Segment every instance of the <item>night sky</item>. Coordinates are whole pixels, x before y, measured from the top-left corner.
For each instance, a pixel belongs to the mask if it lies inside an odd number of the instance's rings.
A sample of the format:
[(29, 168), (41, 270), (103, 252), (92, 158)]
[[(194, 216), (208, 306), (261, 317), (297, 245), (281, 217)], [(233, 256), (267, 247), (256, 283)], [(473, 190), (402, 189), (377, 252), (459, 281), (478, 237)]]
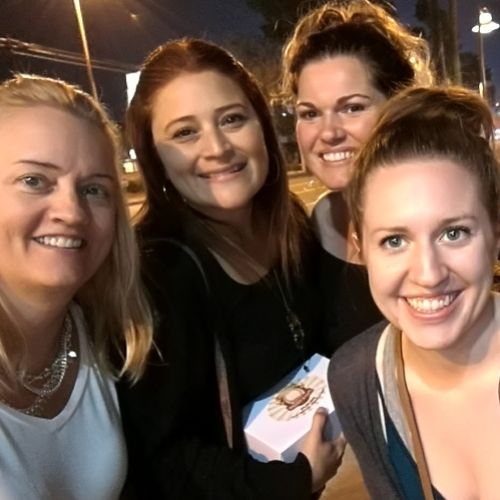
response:
[[(167, 39), (188, 35), (203, 37), (222, 44), (228, 39), (260, 38), (261, 17), (249, 8), (244, 0), (81, 0), (88, 36), (91, 54), (94, 58), (104, 58), (138, 65), (149, 51)], [(20, 40), (73, 51), (80, 52), (81, 46), (71, 0), (0, 0), (0, 36), (10, 36)], [(0, 77), (7, 77), (10, 70), (41, 73), (61, 77), (80, 84), (88, 90), (85, 69), (19, 57), (9, 59), (3, 54), (0, 58)], [(116, 119), (121, 120), (125, 104), (125, 85), (123, 75), (96, 70), (96, 80), (103, 100), (109, 104)], [(459, 15), (460, 42), (462, 50), (477, 52), (477, 36), (469, 30), (477, 21), (477, 5), (475, 0), (458, 0), (460, 10)], [(500, 89), (500, 30), (485, 36), (485, 53), (486, 63), (492, 70), (497, 89)], [(414, 26), (419, 23), (413, 18), (414, 0), (395, 0), (399, 17), (406, 23)], [(488, 6), (495, 20), (500, 21), (500, 0), (489, 0), (480, 4)], [(448, 3), (442, 0), (443, 8)]]

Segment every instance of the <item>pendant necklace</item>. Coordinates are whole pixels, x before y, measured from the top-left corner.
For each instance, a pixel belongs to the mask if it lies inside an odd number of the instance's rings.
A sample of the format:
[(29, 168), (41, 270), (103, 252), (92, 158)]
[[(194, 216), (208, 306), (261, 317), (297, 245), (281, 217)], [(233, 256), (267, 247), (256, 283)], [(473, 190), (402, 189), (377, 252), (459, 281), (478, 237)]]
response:
[(297, 349), (302, 352), (304, 351), (305, 333), (301, 322), (296, 313), (292, 310), (290, 306), (278, 275), (277, 271), (274, 268), (273, 274), (279, 293), (281, 300), (286, 312), (286, 321), (290, 332), (291, 332), (293, 341)]

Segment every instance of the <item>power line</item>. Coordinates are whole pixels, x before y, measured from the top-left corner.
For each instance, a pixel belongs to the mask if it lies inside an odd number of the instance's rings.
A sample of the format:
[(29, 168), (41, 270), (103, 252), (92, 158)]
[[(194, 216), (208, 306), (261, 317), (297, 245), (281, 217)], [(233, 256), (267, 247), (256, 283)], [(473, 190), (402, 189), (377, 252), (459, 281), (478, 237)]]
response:
[[(0, 50), (5, 50), (11, 53), (19, 56), (28, 57), (79, 66), (86, 66), (84, 57), (78, 53), (60, 49), (49, 47), (34, 43), (23, 42), (14, 38), (4, 37), (0, 37)], [(97, 69), (113, 72), (128, 73), (138, 71), (139, 67), (133, 64), (123, 63), (107, 59), (98, 59), (92, 58), (92, 65)]]

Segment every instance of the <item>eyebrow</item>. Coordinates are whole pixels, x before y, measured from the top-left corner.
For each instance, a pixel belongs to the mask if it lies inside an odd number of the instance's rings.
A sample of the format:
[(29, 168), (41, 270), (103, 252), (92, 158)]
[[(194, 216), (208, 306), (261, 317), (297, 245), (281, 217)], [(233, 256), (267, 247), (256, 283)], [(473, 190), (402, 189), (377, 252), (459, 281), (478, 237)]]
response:
[(57, 170), (61, 169), (61, 167), (57, 165), (50, 162), (41, 161), (30, 159), (20, 159), (15, 162), (15, 164), (31, 164), (39, 167), (52, 169), (53, 170)]
[[(440, 221), (438, 227), (443, 227), (467, 221), (474, 222), (478, 220), (476, 216), (465, 214), (461, 216), (447, 218)], [(408, 227), (402, 226), (392, 226), (390, 227), (380, 227), (373, 230), (370, 234), (375, 234), (379, 232), (396, 233), (402, 233), (406, 231)]]
[[(30, 164), (39, 167), (46, 168), (50, 170), (61, 170), (62, 168), (54, 163), (48, 162), (29, 159), (20, 159), (15, 162), (15, 164)], [(85, 178), (102, 178), (109, 179), (114, 182), (115, 179), (113, 175), (104, 173), (97, 172), (89, 175)]]
[[(236, 103), (231, 103), (217, 108), (216, 107), (214, 111), (218, 113), (222, 113), (229, 110), (237, 107), (246, 109), (248, 107), (245, 103), (241, 102), (234, 102)], [(186, 115), (176, 118), (169, 122), (165, 125), (164, 130), (166, 130), (170, 127), (180, 122), (196, 119), (196, 116), (191, 114), (192, 115)]]
[[(342, 97), (338, 99), (337, 103), (339, 104), (343, 104), (347, 101), (351, 99), (356, 97), (366, 99), (372, 100), (373, 98), (370, 96), (365, 94), (357, 93), (353, 93), (355, 94), (350, 94)], [(307, 101), (298, 101), (296, 105), (298, 106), (302, 106), (315, 107), (315, 105), (314, 104)]]

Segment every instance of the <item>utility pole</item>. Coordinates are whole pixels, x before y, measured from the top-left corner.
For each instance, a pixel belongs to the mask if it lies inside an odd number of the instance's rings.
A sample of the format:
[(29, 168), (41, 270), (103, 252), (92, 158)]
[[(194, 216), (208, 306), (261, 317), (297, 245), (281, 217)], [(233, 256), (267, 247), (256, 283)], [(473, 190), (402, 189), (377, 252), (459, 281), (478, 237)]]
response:
[(73, 0), (74, 9), (77, 21), (78, 26), (83, 49), (84, 56), (86, 65), (87, 73), (91, 90), (93, 97), (97, 100), (98, 98), (96, 85), (92, 68), (92, 65), (88, 45), (83, 17), (81, 9), (80, 0)]
[(458, 46), (458, 9), (457, 0), (448, 0), (448, 13), (450, 28), (450, 42), (451, 64), (452, 79), (454, 83), (459, 85), (462, 83), (461, 68)]

